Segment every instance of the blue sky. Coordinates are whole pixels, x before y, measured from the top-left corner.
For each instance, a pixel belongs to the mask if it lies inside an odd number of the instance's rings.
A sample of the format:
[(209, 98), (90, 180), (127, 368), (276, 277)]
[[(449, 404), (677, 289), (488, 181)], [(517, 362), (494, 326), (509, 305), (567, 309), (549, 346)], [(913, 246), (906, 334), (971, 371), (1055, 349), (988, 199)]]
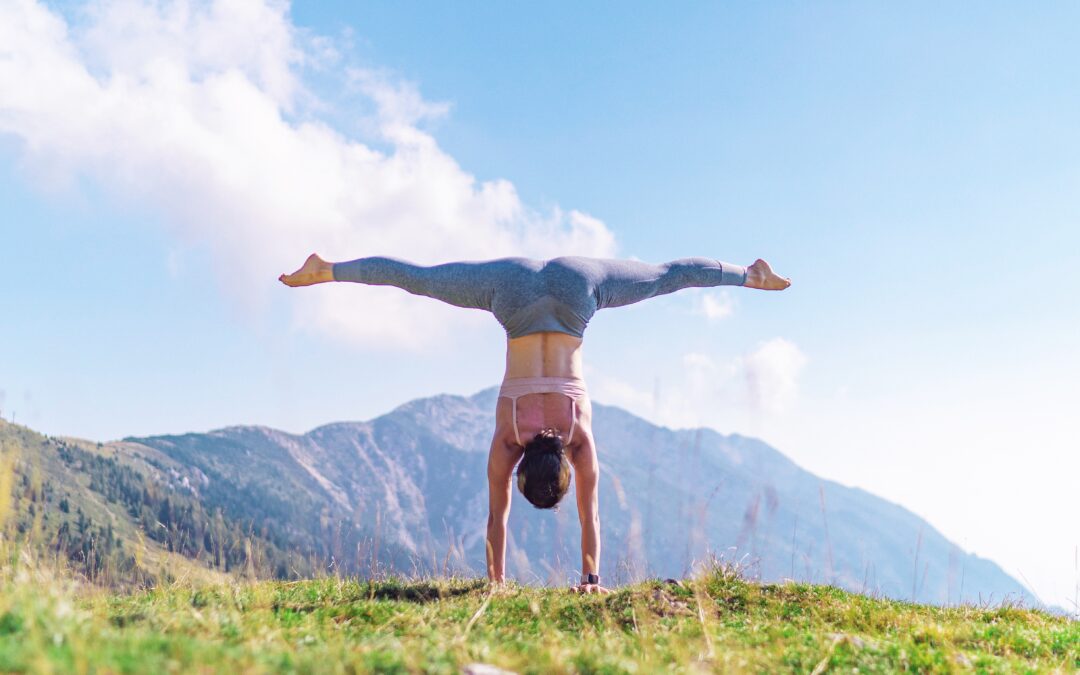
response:
[(1073, 555), (1080, 540), (1077, 437), (1080, 227), (1080, 77), (1075, 4), (980, 4), (684, 5), (567, 3), (544, 8), (474, 3), (296, 3), (287, 11), (252, 0), (227, 11), (198, 4), (187, 15), (138, 3), (5, 7), (0, 52), (0, 259), (9, 281), (0, 288), (0, 411), (44, 432), (100, 439), (258, 423), (300, 432), (333, 420), (370, 418), (408, 399), (440, 392), (471, 393), (499, 381), (504, 339), (495, 321), (359, 288), (289, 290), (273, 281), (314, 249), (337, 260), (382, 252), (426, 260), (506, 254), (606, 253), (655, 260), (702, 254), (744, 264), (763, 256), (795, 283), (786, 293), (684, 293), (596, 316), (589, 330), (585, 356), (594, 397), (673, 426), (703, 425), (763, 437), (812, 471), (902, 502), (962, 544), (1028, 580), (1042, 599), (1067, 607), (1078, 579)]

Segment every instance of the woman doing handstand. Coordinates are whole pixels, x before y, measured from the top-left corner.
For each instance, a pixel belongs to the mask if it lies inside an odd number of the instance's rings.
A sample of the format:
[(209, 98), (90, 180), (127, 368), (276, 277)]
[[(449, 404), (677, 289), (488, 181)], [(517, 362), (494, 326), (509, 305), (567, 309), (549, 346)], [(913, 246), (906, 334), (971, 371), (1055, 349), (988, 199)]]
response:
[(518, 490), (537, 508), (553, 508), (567, 492), (573, 468), (581, 533), (582, 565), (580, 592), (606, 592), (599, 580), (600, 539), (597, 490), (599, 469), (591, 424), (591, 407), (582, 374), (582, 336), (588, 322), (598, 309), (622, 306), (689, 287), (738, 286), (767, 290), (784, 290), (791, 281), (775, 274), (763, 259), (744, 267), (706, 258), (686, 258), (658, 265), (628, 260), (563, 257), (547, 260), (511, 258), (477, 262), (456, 262), (427, 267), (388, 257), (370, 257), (332, 264), (312, 253), (298, 271), (278, 277), (286, 285), (295, 287), (334, 281), (393, 286), (460, 307), (490, 310), (507, 332), (506, 369), (496, 408), (496, 426), (488, 458), (489, 512), (487, 527), (487, 573), (492, 582), (504, 581), (505, 539), (515, 465)]

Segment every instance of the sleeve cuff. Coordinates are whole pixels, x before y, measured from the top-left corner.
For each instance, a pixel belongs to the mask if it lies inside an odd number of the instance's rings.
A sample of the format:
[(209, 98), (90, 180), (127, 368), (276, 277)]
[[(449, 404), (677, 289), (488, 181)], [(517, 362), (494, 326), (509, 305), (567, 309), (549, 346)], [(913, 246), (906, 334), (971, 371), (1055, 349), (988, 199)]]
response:
[(733, 264), (720, 261), (717, 261), (721, 269), (721, 285), (732, 285), (741, 286), (745, 285), (747, 274), (747, 268), (743, 266)]

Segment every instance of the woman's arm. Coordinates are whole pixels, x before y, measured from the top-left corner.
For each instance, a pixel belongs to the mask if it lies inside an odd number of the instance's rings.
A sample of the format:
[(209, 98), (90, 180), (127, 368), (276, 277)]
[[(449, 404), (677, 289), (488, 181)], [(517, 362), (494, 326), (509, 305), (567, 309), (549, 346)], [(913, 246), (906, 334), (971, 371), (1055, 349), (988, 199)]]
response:
[(589, 584), (587, 578), (590, 573), (599, 576), (600, 570), (599, 563), (601, 546), (598, 498), (599, 467), (591, 432), (585, 431), (581, 436), (581, 441), (574, 453), (574, 462), (575, 482), (579, 520), (581, 528), (582, 575), (580, 584), (575, 590), (585, 593), (605, 593), (609, 591), (598, 584)]
[(488, 464), (489, 512), (487, 523), (486, 551), (488, 579), (499, 584), (505, 580), (505, 557), (506, 527), (510, 511), (513, 469), (521, 453), (521, 449), (501, 441), (502, 435), (497, 431), (491, 447)]

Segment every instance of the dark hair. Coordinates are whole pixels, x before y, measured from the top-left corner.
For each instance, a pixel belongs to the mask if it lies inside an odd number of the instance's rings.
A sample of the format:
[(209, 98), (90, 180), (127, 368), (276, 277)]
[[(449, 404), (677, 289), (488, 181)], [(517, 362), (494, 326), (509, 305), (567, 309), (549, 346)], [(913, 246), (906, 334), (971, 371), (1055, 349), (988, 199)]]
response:
[(570, 475), (570, 465), (565, 456), (563, 442), (554, 429), (545, 429), (524, 445), (524, 455), (517, 468), (517, 487), (524, 497), (537, 508), (548, 509), (555, 507), (569, 489)]

